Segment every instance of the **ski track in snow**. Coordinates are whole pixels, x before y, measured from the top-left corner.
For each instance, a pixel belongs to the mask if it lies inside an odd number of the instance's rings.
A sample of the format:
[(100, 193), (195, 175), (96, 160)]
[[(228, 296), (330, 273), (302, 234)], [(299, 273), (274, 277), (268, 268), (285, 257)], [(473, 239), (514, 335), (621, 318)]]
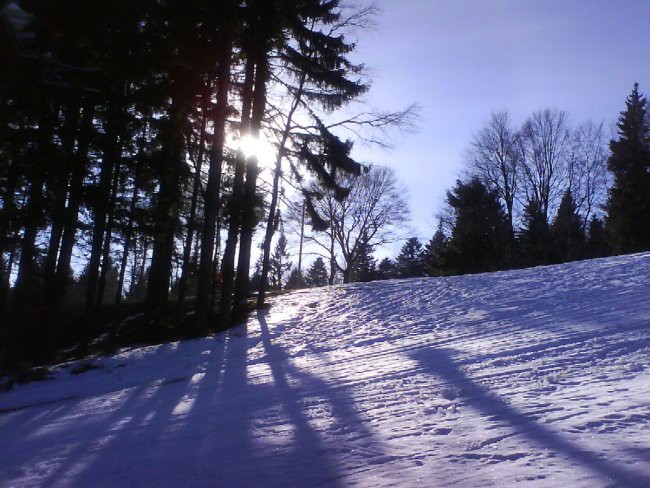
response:
[(94, 359), (101, 368), (72, 377), (69, 364), (60, 366), (54, 380), (23, 385), (0, 397), (0, 487), (51, 487), (182, 486), (263, 487), (504, 486), (649, 487), (650, 479), (650, 253), (555, 266), (460, 277), (397, 280), (300, 291), (274, 299), (271, 310), (249, 319), (248, 324), (211, 338), (124, 351), (112, 357)]

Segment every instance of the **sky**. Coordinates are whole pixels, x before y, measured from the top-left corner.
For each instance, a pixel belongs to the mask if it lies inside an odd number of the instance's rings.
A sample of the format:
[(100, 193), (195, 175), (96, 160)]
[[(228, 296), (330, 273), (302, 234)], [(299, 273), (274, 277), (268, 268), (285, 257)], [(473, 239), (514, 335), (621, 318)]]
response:
[[(358, 160), (391, 166), (408, 190), (412, 214), (410, 233), (428, 242), (436, 229), (435, 214), (441, 210), (446, 191), (453, 186), (463, 167), (463, 153), (493, 111), (508, 110), (517, 126), (534, 111), (549, 107), (567, 111), (574, 125), (592, 120), (612, 127), (636, 81), (642, 92), (650, 94), (650, 0), (378, 0), (374, 4), (381, 9), (374, 28), (359, 34), (356, 60), (365, 63), (372, 74), (372, 88), (364, 100), (369, 106), (387, 110), (399, 110), (413, 103), (421, 105), (419, 128), (416, 134), (395, 134), (394, 147), (388, 151), (357, 144), (353, 154)], [(394, 243), (391, 254), (396, 255), (402, 243)]]

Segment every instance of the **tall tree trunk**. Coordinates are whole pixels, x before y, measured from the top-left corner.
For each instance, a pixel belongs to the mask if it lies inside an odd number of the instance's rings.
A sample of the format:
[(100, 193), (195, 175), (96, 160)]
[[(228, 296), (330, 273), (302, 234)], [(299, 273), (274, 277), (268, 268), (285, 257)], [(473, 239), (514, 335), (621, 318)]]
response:
[[(81, 120), (81, 128), (78, 139), (77, 152), (74, 151), (74, 140), (71, 136), (69, 143), (70, 173), (71, 171), (68, 193), (68, 205), (63, 209), (60, 230), (60, 249), (58, 242), (50, 241), (50, 252), (54, 244), (59, 249), (58, 258), (51, 271), (52, 275), (46, 281), (44, 287), (45, 291), (41, 315), (44, 360), (50, 361), (55, 357), (58, 341), (61, 312), (65, 299), (65, 291), (68, 284), (72, 251), (74, 246), (78, 221), (78, 214), (82, 196), (83, 181), (86, 171), (86, 164), (92, 129), (92, 119), (94, 111), (90, 103), (84, 108)], [(73, 124), (76, 132), (79, 115), (79, 105), (72, 105), (73, 114), (69, 123)]]
[(301, 286), (304, 286), (303, 280), (302, 269), (302, 262), (303, 250), (304, 236), (305, 220), (305, 216), (306, 208), (305, 203), (303, 200), (301, 215), (300, 233), (299, 248), (298, 272), (301, 282)]
[[(140, 301), (146, 298), (146, 290), (143, 288), (146, 281), (147, 260), (147, 256), (149, 249), (149, 240), (146, 234), (142, 236), (142, 259), (135, 274), (134, 278), (131, 284), (130, 294), (133, 300)], [(134, 253), (137, 257), (137, 246)]]
[[(261, 279), (258, 292), (257, 304), (259, 308), (264, 304), (267, 281), (269, 270), (272, 238), (276, 228), (275, 222), (279, 196), (279, 184), (282, 173), (282, 163), (285, 147), (290, 133), (293, 116), (299, 105), (302, 95), (304, 84), (306, 80), (306, 73), (303, 73), (292, 105), (288, 114), (276, 158), (271, 201), (267, 222), (264, 241), (262, 247), (263, 253)], [(301, 253), (302, 251), (302, 239), (301, 241)], [(303, 207), (303, 216), (304, 214), (304, 205)]]
[(119, 317), (120, 307), (125, 278), (125, 274), (128, 264), (128, 260), (134, 225), (134, 216), (137, 208), (140, 182), (140, 171), (137, 167), (134, 183), (133, 193), (130, 204), (128, 222), (124, 235), (124, 239), (121, 263), (117, 286), (113, 302), (112, 320), (109, 329), (109, 334), (108, 347), (112, 348), (114, 345), (116, 333)]
[(117, 196), (119, 187), (120, 171), (120, 165), (118, 164), (115, 169), (111, 192), (108, 217), (102, 250), (102, 257), (101, 270), (98, 282), (97, 293), (95, 300), (95, 305), (96, 311), (103, 304), (106, 286), (106, 280), (108, 272), (112, 266), (110, 252), (114, 223), (115, 225), (115, 215)]
[(7, 311), (8, 294), (10, 287), (10, 279), (14, 264), (15, 258), (15, 247), (11, 244), (8, 248), (8, 256), (3, 269), (3, 274), (0, 278), (2, 281), (0, 284), (0, 317), (4, 325), (2, 328), (6, 328), (9, 317), (4, 318)]
[(41, 314), (47, 321), (46, 327), (52, 327), (51, 323), (58, 318), (53, 317), (49, 308), (55, 293), (57, 260), (65, 224), (66, 208), (66, 203), (69, 193), (69, 184), (74, 164), (76, 136), (79, 119), (80, 106), (78, 102), (72, 101), (66, 106), (62, 136), (62, 148), (65, 159), (63, 165), (55, 171), (53, 180), (54, 192), (54, 199), (52, 203), (52, 219), (48, 249), (44, 267), (44, 282), (43, 287), (44, 293)]
[[(10, 279), (15, 253), (15, 245), (16, 231), (12, 228), (14, 223), (14, 218), (16, 213), (15, 194), (17, 180), (16, 161), (14, 153), (13, 161), (8, 169), (6, 183), (2, 203), (3, 206), (0, 212), (0, 318), (5, 325), (8, 318), (3, 316), (6, 311), (8, 294), (10, 286)], [(7, 254), (6, 262), (2, 261), (5, 254)]]
[(345, 283), (349, 283), (351, 282), (351, 278), (352, 268), (349, 264), (344, 271), (343, 274), (343, 282)]
[(210, 161), (207, 186), (205, 192), (203, 238), (201, 249), (197, 294), (196, 310), (193, 331), (197, 335), (205, 335), (208, 328), (208, 321), (211, 311), (212, 288), (214, 283), (213, 262), (215, 234), (219, 208), (219, 199), (221, 182), (226, 123), (228, 112), (228, 95), (230, 88), (232, 41), (229, 28), (224, 43), (223, 50), (219, 64), (217, 94), (217, 103), (213, 122), (214, 130), (214, 137), (210, 155)]
[(335, 247), (335, 243), (334, 230), (332, 229), (330, 237), (330, 245), (329, 252), (330, 262), (329, 285), (333, 285), (336, 273), (336, 264)]
[(178, 224), (178, 217), (181, 195), (179, 182), (183, 163), (183, 135), (187, 112), (187, 105), (182, 96), (183, 88), (178, 74), (172, 83), (172, 93), (168, 124), (164, 139), (166, 146), (164, 151), (166, 163), (161, 170), (153, 240), (153, 249), (147, 290), (146, 307), (146, 322), (150, 323), (166, 310), (169, 298), (169, 292), (175, 237)]
[(182, 272), (178, 284), (177, 319), (181, 320), (184, 314), (184, 303), (186, 294), (187, 282), (190, 271), (190, 262), (194, 235), (196, 231), (196, 212), (199, 194), (201, 187), (201, 178), (203, 162), (207, 120), (208, 100), (210, 96), (209, 89), (206, 89), (205, 97), (202, 109), (202, 119), (197, 158), (195, 162), (195, 172), (193, 184), (190, 211), (187, 223), (187, 235), (183, 251)]
[[(241, 233), (234, 302), (238, 312), (244, 312), (250, 289), (250, 263), (253, 233), (256, 225), (256, 196), (258, 169), (257, 155), (248, 158), (246, 169), (246, 179), (242, 213)], [(255, 79), (255, 84), (251, 122), (251, 137), (259, 137), (262, 121), (266, 108), (266, 86), (269, 76), (267, 55), (266, 50), (261, 50), (258, 55)]]
[[(26, 354), (33, 358), (33, 342), (27, 342), (27, 338), (36, 331), (31, 329), (37, 325), (37, 317), (33, 308), (27, 305), (34, 300), (37, 293), (35, 275), (36, 240), (39, 228), (42, 224), (44, 208), (43, 186), (45, 182), (45, 172), (53, 135), (55, 110), (43, 99), (38, 127), (38, 141), (36, 159), (32, 164), (31, 182), (25, 217), (25, 226), (20, 248), (20, 256), (18, 274), (14, 287), (12, 308), (9, 323), (9, 342), (10, 346), (6, 359), (10, 366), (14, 364)], [(28, 344), (32, 346), (30, 355)]]
[(221, 285), (221, 280), (217, 279), (218, 275), (219, 267), (219, 255), (221, 243), (221, 238), (220, 234), (221, 228), (221, 220), (219, 215), (217, 215), (216, 228), (215, 235), (214, 254), (213, 259), (212, 276), (216, 278), (211, 288), (211, 309), (214, 309), (216, 302), (216, 297), (217, 285)]
[(71, 259), (78, 228), (78, 216), (83, 196), (83, 184), (87, 171), (88, 153), (93, 133), (94, 106), (89, 102), (83, 111), (78, 147), (73, 164), (68, 203), (66, 210), (64, 231), (62, 237), (56, 273), (56, 292), (53, 296), (53, 301), (56, 305), (56, 311), (60, 310), (65, 300), (65, 294), (69, 279)]
[[(235, 169), (232, 193), (229, 208), (229, 216), (230, 220), (227, 239), (222, 260), (222, 288), (220, 308), (220, 321), (222, 327), (228, 327), (232, 321), (232, 295), (234, 287), (236, 250), (241, 222), (242, 199), (244, 194), (244, 176), (246, 167), (243, 152), (239, 150), (235, 162)], [(240, 139), (247, 133), (250, 121), (250, 111), (252, 106), (253, 88), (255, 76), (255, 60), (250, 56), (246, 61), (245, 78), (242, 93), (242, 111), (240, 129)]]
[(110, 109), (108, 114), (107, 127), (99, 184), (96, 199), (94, 206), (93, 219), (94, 223), (92, 236), (91, 253), (87, 268), (87, 281), (84, 305), (84, 323), (80, 343), (81, 347), (80, 354), (84, 354), (88, 344), (90, 327), (94, 318), (96, 300), (99, 277), (99, 271), (102, 254), (113, 181), (115, 171), (121, 152), (119, 116), (115, 109)]

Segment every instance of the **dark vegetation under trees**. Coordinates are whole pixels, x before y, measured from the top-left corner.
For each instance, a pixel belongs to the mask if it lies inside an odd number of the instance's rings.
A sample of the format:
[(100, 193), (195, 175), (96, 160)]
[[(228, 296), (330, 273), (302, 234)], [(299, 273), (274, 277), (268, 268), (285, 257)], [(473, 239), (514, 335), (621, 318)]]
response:
[[(267, 277), (280, 288), (289, 269), (281, 250), (271, 260), (271, 240), (277, 228), (278, 202), (286, 164), (293, 185), (304, 197), (306, 213), (313, 228), (324, 229), (332, 223), (316, 209), (316, 196), (330, 191), (338, 201), (349, 195), (348, 178), (361, 174), (363, 167), (350, 157), (352, 142), (337, 135), (338, 129), (398, 125), (410, 117), (410, 109), (394, 114), (364, 113), (346, 120), (327, 121), (333, 112), (369, 89), (361, 68), (348, 59), (354, 48), (350, 33), (364, 25), (374, 9), (353, 9), (334, 0), (232, 0), (175, 2), (170, 0), (110, 1), (57, 0), (42, 2), (24, 0), (18, 10), (12, 2), (2, 1), (0, 105), (0, 363), (4, 370), (99, 350), (110, 350), (121, 344), (200, 335), (232, 325), (251, 305), (250, 265), (254, 231), (259, 224), (266, 224), (260, 269), (262, 302)], [(237, 141), (263, 134), (275, 142), (277, 158), (270, 195), (270, 208), (265, 205), (268, 188), (263, 182), (257, 155), (247, 154)]]

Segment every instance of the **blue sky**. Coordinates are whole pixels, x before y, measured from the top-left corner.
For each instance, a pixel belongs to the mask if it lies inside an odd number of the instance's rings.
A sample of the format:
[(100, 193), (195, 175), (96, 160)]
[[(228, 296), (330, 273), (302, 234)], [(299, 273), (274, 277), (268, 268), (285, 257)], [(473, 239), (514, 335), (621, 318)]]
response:
[(417, 101), (422, 107), (420, 129), (416, 134), (397, 137), (395, 147), (387, 152), (357, 145), (355, 155), (360, 159), (392, 166), (408, 189), (413, 216), (411, 233), (427, 240), (432, 236), (435, 225), (434, 215), (440, 210), (446, 190), (452, 187), (462, 168), (463, 151), (493, 111), (508, 109), (516, 123), (520, 123), (533, 111), (548, 107), (567, 110), (574, 125), (589, 120), (605, 122), (608, 127), (614, 123), (635, 81), (639, 83), (642, 92), (650, 94), (650, 0), (380, 0), (374, 3), (382, 10), (375, 29), (360, 34), (357, 57), (372, 69), (373, 87), (366, 100), (370, 106), (396, 110)]

